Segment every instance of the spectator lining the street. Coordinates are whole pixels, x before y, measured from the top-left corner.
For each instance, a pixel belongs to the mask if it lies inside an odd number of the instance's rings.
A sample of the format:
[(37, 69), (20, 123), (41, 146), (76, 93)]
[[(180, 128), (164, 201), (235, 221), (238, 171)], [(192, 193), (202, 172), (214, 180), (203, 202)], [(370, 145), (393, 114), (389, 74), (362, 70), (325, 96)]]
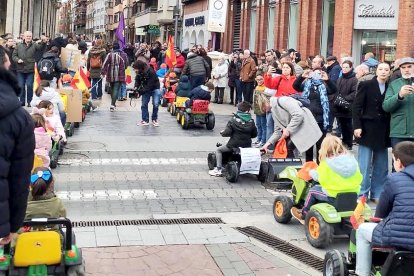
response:
[(266, 143), (266, 107), (269, 103), (269, 97), (264, 92), (266, 88), (264, 85), (264, 80), (263, 75), (259, 74), (256, 77), (257, 86), (255, 88), (253, 98), (253, 110), (255, 115), (256, 115), (257, 137), (256, 141), (253, 142), (254, 146), (261, 147)]
[(215, 88), (215, 98), (213, 102), (216, 103), (221, 104), (223, 103), (224, 95), (224, 91), (227, 85), (228, 67), (227, 63), (225, 61), (224, 56), (220, 56), (218, 60), (218, 63), (212, 72), (213, 84)]
[(254, 83), (255, 78), (257, 69), (255, 61), (253, 59), (249, 50), (245, 50), (244, 53), (242, 62), (242, 66), (240, 76), (242, 90), (243, 96), (243, 100), (248, 102), (251, 104), (253, 103), (253, 99)]

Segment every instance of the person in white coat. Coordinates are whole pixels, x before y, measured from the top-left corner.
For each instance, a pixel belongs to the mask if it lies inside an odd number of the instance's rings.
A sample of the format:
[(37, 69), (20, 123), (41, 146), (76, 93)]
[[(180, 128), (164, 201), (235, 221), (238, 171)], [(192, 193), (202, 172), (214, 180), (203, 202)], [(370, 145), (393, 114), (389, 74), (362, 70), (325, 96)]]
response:
[(212, 70), (212, 74), (213, 84), (215, 88), (215, 98), (213, 102), (216, 103), (221, 104), (223, 103), (224, 91), (227, 85), (228, 79), (228, 66), (227, 62), (225, 62), (224, 56), (220, 56), (219, 61), (215, 68)]
[(61, 98), (59, 92), (58, 94), (57, 90), (51, 87), (49, 81), (45, 80), (41, 80), (40, 83), (39, 87), (37, 88), (30, 104), (32, 107), (36, 107), (41, 101), (49, 101), (53, 104), (54, 108), (54, 114), (58, 114), (60, 117), (63, 126), (66, 122), (66, 114), (64, 111), (64, 105)]

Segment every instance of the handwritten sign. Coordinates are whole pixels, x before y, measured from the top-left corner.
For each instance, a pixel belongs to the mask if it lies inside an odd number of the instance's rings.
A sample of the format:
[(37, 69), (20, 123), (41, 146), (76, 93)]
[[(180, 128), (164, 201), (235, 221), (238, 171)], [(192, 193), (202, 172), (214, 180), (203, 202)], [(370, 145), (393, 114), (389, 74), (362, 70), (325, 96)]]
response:
[(193, 102), (192, 113), (197, 114), (204, 114), (208, 113), (208, 111), (209, 101), (203, 100), (196, 100)]
[(261, 163), (261, 158), (260, 149), (258, 148), (240, 148), (241, 162), (240, 170), (240, 174), (259, 174), (260, 167)]
[(76, 49), (72, 49), (62, 48), (61, 51), (61, 62), (63, 67), (68, 69), (72, 71), (78, 71), (81, 64), (81, 62), (82, 56), (81, 51)]
[(176, 100), (176, 107), (185, 107), (185, 102), (190, 98), (186, 97), (178, 97), (177, 95)]

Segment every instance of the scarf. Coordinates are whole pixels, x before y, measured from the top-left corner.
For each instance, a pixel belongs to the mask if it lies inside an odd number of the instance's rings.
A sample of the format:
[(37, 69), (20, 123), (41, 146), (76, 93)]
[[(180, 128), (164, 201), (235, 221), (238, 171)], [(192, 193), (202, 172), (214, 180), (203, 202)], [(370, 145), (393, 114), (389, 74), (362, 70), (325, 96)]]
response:
[(323, 111), (323, 124), (325, 131), (329, 126), (329, 119), (330, 113), (329, 106), (329, 102), (327, 94), (326, 86), (322, 80), (309, 79), (309, 80), (305, 82), (304, 90), (302, 96), (304, 98), (309, 98), (309, 95), (311, 91), (312, 87), (317, 91), (320, 97), (320, 99)]

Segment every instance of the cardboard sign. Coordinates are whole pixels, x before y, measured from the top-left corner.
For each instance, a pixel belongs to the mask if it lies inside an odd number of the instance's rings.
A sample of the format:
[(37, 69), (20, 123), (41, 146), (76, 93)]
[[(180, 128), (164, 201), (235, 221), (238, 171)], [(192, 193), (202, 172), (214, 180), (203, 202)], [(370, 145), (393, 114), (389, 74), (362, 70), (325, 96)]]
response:
[(258, 148), (240, 148), (241, 163), (240, 170), (240, 174), (248, 174), (246, 173), (255, 174), (259, 174), (260, 167), (261, 163), (261, 158), (260, 149)]
[(81, 51), (76, 49), (72, 49), (62, 48), (61, 51), (61, 62), (63, 67), (68, 69), (72, 71), (78, 71), (81, 64), (81, 62), (82, 56)]
[(209, 101), (203, 100), (196, 100), (193, 102), (192, 113), (197, 114), (204, 114), (208, 113), (208, 111)]
[(67, 122), (82, 122), (82, 94), (81, 90), (69, 89), (58, 89), (59, 93), (67, 96), (67, 109), (66, 113), (67, 117)]
[(190, 98), (186, 97), (178, 97), (177, 95), (176, 100), (176, 107), (185, 107), (185, 102)]

